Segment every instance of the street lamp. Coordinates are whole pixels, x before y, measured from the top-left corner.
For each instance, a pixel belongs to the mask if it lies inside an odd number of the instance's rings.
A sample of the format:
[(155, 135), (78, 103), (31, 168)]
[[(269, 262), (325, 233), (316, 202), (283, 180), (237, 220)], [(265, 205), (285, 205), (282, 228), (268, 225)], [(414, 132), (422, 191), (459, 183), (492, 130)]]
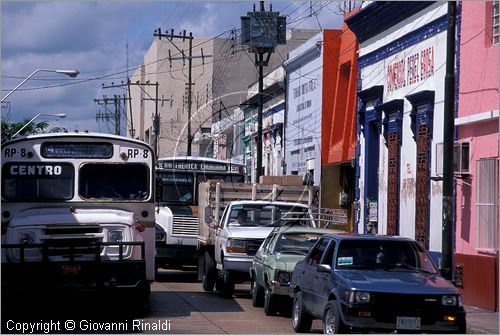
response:
[(36, 115), (30, 120), (13, 135), (12, 136), (11, 138), (13, 139), (14, 138), (19, 134), (30, 124), (37, 118), (40, 116), (50, 116), (62, 118), (65, 118), (67, 115), (63, 113), (50, 114), (44, 113), (40, 113)]
[(3, 102), (14, 92), (22, 85), (33, 76), (38, 72), (51, 72), (64, 74), (69, 76), (70, 77), (75, 77), (79, 74), (79, 70), (60, 70), (42, 69), (38, 69), (34, 71), (26, 78), (12, 90), (4, 97), (2, 98), (1, 102)]

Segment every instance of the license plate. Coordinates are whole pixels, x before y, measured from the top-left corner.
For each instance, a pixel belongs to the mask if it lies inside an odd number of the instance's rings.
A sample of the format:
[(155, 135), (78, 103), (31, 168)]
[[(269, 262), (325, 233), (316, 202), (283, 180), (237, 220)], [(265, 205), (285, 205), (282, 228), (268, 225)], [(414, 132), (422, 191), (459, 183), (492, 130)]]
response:
[(78, 275), (81, 271), (81, 266), (79, 265), (64, 265), (62, 266), (61, 267), (61, 271), (64, 276), (74, 276)]
[(396, 329), (416, 330), (420, 329), (420, 325), (421, 321), (420, 317), (403, 317), (399, 316), (398, 318), (397, 316)]

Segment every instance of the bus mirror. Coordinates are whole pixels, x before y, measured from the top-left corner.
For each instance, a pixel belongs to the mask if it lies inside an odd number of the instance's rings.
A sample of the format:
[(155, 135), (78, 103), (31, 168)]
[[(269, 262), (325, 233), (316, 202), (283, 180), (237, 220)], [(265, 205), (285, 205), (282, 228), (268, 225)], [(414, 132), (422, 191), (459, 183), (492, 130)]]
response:
[(163, 182), (162, 178), (156, 178), (156, 190), (157, 198), (160, 199), (163, 193)]

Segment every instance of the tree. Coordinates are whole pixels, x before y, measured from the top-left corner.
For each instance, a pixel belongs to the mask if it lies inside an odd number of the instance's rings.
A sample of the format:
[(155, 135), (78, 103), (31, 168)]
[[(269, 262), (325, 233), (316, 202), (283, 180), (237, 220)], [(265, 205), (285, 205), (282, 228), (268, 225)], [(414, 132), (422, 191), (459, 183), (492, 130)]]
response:
[[(21, 121), (12, 123), (7, 121), (2, 117), (1, 122), (1, 144), (11, 139), (14, 134), (26, 124), (31, 120), (29, 119), (25, 119)], [(32, 123), (26, 126), (20, 135), (29, 135), (41, 133), (48, 127), (49, 123), (47, 121), (43, 121), (38, 123)]]

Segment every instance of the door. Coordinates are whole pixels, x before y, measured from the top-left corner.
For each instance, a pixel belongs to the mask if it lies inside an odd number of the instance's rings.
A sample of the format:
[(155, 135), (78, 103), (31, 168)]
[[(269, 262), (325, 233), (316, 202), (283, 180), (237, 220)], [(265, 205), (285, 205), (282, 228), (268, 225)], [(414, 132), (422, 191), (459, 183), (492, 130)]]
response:
[[(314, 309), (313, 313), (320, 316), (323, 314), (324, 308), (328, 300), (328, 296), (333, 286), (331, 278), (331, 272), (318, 272), (316, 266), (316, 271), (315, 275), (313, 279), (313, 298), (312, 305)], [(324, 252), (319, 264), (329, 265), (332, 270), (333, 268), (333, 258), (336, 242), (332, 240)]]
[(314, 313), (314, 291), (315, 279), (317, 276), (317, 266), (322, 258), (323, 254), (327, 247), (331, 239), (326, 237), (327, 238), (322, 238), (318, 241), (309, 254), (302, 270), (303, 271), (302, 276), (301, 286), (303, 293), (303, 300), (304, 306), (309, 312)]

